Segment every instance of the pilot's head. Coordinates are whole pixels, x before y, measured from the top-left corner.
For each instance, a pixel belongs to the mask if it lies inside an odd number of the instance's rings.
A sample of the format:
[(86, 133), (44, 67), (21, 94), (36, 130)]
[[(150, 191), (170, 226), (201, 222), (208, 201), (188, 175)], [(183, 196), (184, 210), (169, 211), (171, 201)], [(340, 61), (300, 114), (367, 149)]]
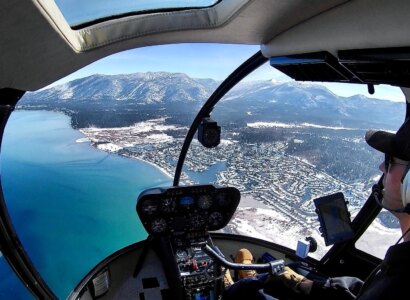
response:
[(371, 130), (366, 133), (365, 139), (370, 146), (385, 154), (385, 159), (379, 168), (384, 173), (383, 186), (384, 184), (383, 197), (383, 204), (394, 209), (400, 209), (410, 203), (410, 176), (408, 171), (410, 166), (410, 122), (408, 118), (395, 134), (384, 131), (377, 131)]

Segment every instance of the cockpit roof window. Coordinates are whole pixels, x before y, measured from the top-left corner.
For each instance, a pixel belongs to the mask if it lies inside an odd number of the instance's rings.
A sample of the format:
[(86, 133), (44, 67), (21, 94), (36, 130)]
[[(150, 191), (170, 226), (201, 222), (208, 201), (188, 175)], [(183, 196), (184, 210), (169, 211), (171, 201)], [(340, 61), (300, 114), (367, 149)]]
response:
[(72, 28), (79, 27), (83, 27), (89, 24), (109, 19), (132, 14), (147, 13), (151, 13), (161, 11), (169, 11), (187, 9), (195, 9), (209, 7), (222, 0), (147, 0), (143, 1), (139, 0), (105, 0), (107, 1), (93, 0), (82, 1), (80, 0), (55, 0), (56, 4), (67, 21)]

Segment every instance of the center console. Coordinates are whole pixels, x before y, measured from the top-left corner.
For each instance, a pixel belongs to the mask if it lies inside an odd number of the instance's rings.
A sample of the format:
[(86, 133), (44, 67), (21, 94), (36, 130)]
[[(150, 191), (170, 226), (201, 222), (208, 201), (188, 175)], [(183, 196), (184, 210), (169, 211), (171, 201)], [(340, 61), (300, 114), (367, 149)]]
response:
[(175, 264), (167, 268), (170, 272), (169, 276), (176, 277), (175, 283), (185, 299), (219, 299), (222, 292), (222, 273), (220, 265), (212, 258), (202, 250), (205, 243), (217, 252), (219, 251), (213, 244), (208, 232), (212, 230), (219, 230), (226, 226), (232, 217), (239, 203), (240, 194), (237, 189), (230, 187), (219, 187), (212, 185), (195, 185), (184, 187), (156, 188), (144, 191), (138, 198), (137, 207), (137, 212), (143, 225), (149, 234), (154, 238), (162, 240), (162, 244), (167, 246), (162, 248), (164, 258), (168, 258), (172, 255), (172, 263), (167, 259), (163, 260), (163, 264)]

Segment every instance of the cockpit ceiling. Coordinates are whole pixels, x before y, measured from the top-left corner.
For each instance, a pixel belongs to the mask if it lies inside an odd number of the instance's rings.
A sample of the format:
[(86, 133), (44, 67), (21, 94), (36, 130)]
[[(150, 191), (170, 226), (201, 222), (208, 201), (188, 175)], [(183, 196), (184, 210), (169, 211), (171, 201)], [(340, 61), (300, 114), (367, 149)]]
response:
[(3, 32), (0, 36), (0, 88), (8, 87), (23, 90), (37, 90), (101, 58), (124, 50), (151, 45), (198, 42), (217, 43), (250, 44), (261, 45), (265, 56), (272, 56), (322, 51), (333, 53), (337, 50), (347, 50), (353, 43), (355, 49), (368, 48), (408, 46), (407, 33), (410, 23), (407, 13), (410, 7), (410, 2), (403, 0), (398, 1), (368, 0), (347, 1), (343, 0), (286, 0), (222, 0), (213, 6), (205, 8), (131, 15), (104, 21), (76, 30), (71, 28), (54, 2), (47, 0), (33, 0), (31, 1), (1, 1), (0, 6), (0, 25)]
[(264, 55), (268, 57), (282, 55), (289, 55), (313, 52), (326, 51), (336, 55), (338, 51), (356, 49), (381, 48), (390, 48), (405, 47), (410, 45), (409, 33), (410, 23), (408, 12), (410, 11), (410, 1), (402, 0), (391, 1), (377, 0), (361, 0), (359, 1), (350, 1), (314, 17), (287, 30), (276, 36), (270, 41), (262, 46), (262, 51)]

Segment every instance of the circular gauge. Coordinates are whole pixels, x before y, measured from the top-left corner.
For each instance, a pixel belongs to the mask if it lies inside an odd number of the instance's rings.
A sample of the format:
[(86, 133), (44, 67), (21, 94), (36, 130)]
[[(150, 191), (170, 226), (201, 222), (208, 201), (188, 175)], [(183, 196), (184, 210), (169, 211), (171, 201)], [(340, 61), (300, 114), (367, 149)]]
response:
[(158, 219), (154, 219), (151, 224), (151, 229), (153, 233), (159, 233), (163, 232), (167, 228), (167, 224), (165, 219), (161, 218), (156, 218)]
[(190, 219), (190, 223), (193, 228), (198, 229), (204, 226), (205, 222), (205, 220), (203, 216), (199, 215), (193, 215)]
[(198, 200), (198, 207), (202, 209), (209, 209), (212, 205), (213, 204), (212, 197), (209, 195), (201, 195)]
[(165, 213), (170, 213), (174, 211), (176, 207), (176, 203), (174, 199), (170, 198), (166, 198), (161, 201), (161, 211)]
[(223, 207), (224, 207), (228, 206), (231, 202), (230, 198), (227, 194), (223, 193), (222, 193), (217, 196), (217, 198), (218, 204)]
[(212, 228), (216, 227), (220, 227), (223, 223), (224, 219), (223, 215), (219, 212), (212, 212), (209, 216), (208, 218), (209, 226)]
[(142, 204), (142, 208), (141, 209), (143, 213), (147, 215), (151, 215), (155, 213), (158, 209), (158, 207), (156, 203), (153, 203), (153, 201), (146, 201)]

